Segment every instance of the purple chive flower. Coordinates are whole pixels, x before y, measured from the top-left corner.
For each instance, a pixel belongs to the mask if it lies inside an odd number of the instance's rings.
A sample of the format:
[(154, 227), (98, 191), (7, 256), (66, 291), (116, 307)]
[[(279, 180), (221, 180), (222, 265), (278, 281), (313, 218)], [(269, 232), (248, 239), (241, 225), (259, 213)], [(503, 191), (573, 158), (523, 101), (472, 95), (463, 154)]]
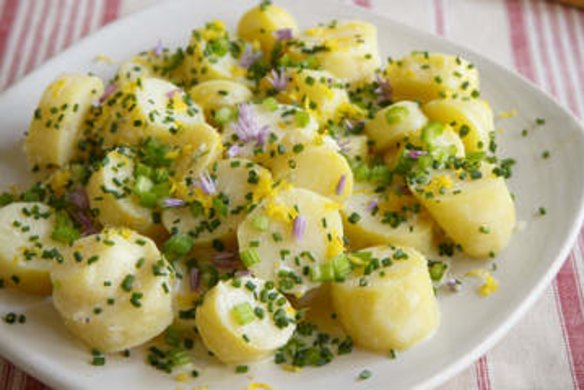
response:
[(306, 229), (307, 223), (306, 217), (298, 215), (294, 220), (293, 225), (293, 233), (296, 240), (300, 241), (303, 237)]
[(232, 270), (240, 268), (241, 264), (236, 258), (235, 253), (226, 251), (224, 252), (219, 252), (213, 256), (213, 263), (217, 268), (222, 269), (227, 269)]
[(290, 28), (284, 28), (274, 31), (273, 35), (280, 41), (289, 40), (293, 38), (293, 30)]
[(181, 207), (186, 205), (186, 203), (184, 200), (176, 198), (165, 198), (162, 203), (164, 208), (174, 208)]
[(227, 151), (227, 155), (229, 158), (233, 158), (239, 155), (241, 151), (241, 149), (239, 145), (235, 144), (231, 146), (230, 146)]
[(72, 191), (68, 195), (68, 199), (71, 204), (80, 209), (85, 209), (89, 208), (89, 203), (88, 196), (86, 191), (83, 187), (79, 186)]
[(244, 68), (247, 69), (260, 58), (261, 58), (262, 54), (262, 53), (258, 51), (254, 51), (251, 45), (250, 44), (246, 44), (243, 52), (239, 60), (239, 65)]
[(164, 48), (161, 40), (158, 40), (157, 44), (152, 50), (153, 55), (156, 57), (161, 57), (163, 54), (163, 50)]
[(408, 153), (408, 157), (412, 159), (418, 159), (419, 157), (427, 155), (427, 153), (426, 151), (414, 150), (410, 150)]
[(281, 69), (278, 71), (274, 69), (272, 69), (269, 76), (266, 78), (274, 88), (275, 89), (279, 92), (284, 91), (286, 88), (288, 84), (288, 79), (283, 70)]
[(199, 180), (194, 184), (198, 186), (199, 186), (204, 193), (208, 195), (212, 195), (216, 193), (217, 191), (215, 184), (213, 180), (210, 175), (206, 172), (199, 174)]
[(336, 195), (341, 195), (345, 189), (347, 177), (344, 173), (340, 178), (336, 186), (336, 187), (335, 191)]
[(243, 277), (251, 275), (251, 272), (248, 270), (237, 270), (234, 275), (234, 276), (239, 277)]
[(78, 187), (68, 194), (68, 199), (72, 206), (71, 215), (74, 220), (80, 225), (82, 235), (85, 236), (97, 233), (101, 230), (94, 221), (90, 213), (88, 195), (83, 187)]
[(378, 200), (376, 199), (374, 199), (369, 202), (366, 208), (367, 212), (372, 213), (375, 208), (377, 208), (378, 204)]
[(93, 102), (93, 107), (98, 107), (102, 104), (112, 95), (113, 95), (117, 88), (116, 84), (110, 83), (105, 88), (103, 93), (99, 98), (99, 99)]
[(168, 99), (172, 99), (174, 96), (174, 95), (178, 94), (182, 92), (182, 89), (178, 88), (176, 88), (171, 90), (170, 90), (165, 94)]
[(375, 77), (378, 87), (374, 91), (378, 96), (378, 101), (388, 101), (392, 99), (393, 93), (393, 89), (390, 83), (385, 79), (378, 74), (376, 74)]
[(233, 129), (241, 141), (246, 142), (255, 141), (258, 146), (264, 145), (266, 139), (269, 127), (268, 125), (261, 126), (258, 122), (257, 118), (254, 114), (253, 109), (249, 104), (241, 104), (239, 107), (238, 121), (233, 125)]
[(196, 268), (192, 268), (189, 273), (189, 284), (191, 291), (194, 291), (198, 290), (200, 283), (200, 274), (198, 269)]
[(459, 292), (461, 289), (461, 284), (462, 284), (459, 280), (454, 278), (451, 278), (446, 281), (446, 284), (450, 290), (450, 291), (455, 292)]
[(351, 141), (347, 139), (343, 139), (337, 138), (335, 140), (339, 148), (340, 152), (344, 153), (346, 154), (350, 152), (351, 148), (350, 146), (351, 142)]

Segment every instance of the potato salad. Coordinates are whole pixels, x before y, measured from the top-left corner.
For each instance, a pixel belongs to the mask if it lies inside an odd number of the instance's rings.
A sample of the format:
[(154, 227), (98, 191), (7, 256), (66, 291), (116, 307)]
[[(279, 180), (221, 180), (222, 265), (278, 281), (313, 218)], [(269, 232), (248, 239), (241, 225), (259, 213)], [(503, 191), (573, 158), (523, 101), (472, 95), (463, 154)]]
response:
[[(104, 365), (109, 353), (130, 354), (131, 348), (142, 347), (151, 366), (169, 373), (184, 371), (198, 377), (196, 347), (204, 348), (215, 359), (244, 374), (251, 362), (268, 358), (288, 369), (323, 365), (357, 347), (391, 357), (432, 337), (440, 323), (439, 296), (463, 282), (450, 272), (454, 254), (475, 259), (480, 268), (508, 245), (516, 222), (514, 200), (506, 184), (515, 161), (498, 157), (493, 111), (482, 97), (477, 67), (455, 54), (415, 51), (401, 57), (380, 58), (376, 26), (359, 20), (334, 20), (301, 29), (292, 15), (269, 0), (247, 11), (232, 30), (216, 19), (194, 29), (183, 47), (169, 48), (159, 42), (119, 64), (114, 78), (105, 81), (91, 74), (64, 73), (48, 85), (31, 118), (24, 149), (36, 183), (26, 190), (4, 192), (0, 197), (0, 286), (49, 297), (68, 331), (93, 353), (93, 365)], [(484, 273), (483, 296), (496, 290), (496, 280)]]

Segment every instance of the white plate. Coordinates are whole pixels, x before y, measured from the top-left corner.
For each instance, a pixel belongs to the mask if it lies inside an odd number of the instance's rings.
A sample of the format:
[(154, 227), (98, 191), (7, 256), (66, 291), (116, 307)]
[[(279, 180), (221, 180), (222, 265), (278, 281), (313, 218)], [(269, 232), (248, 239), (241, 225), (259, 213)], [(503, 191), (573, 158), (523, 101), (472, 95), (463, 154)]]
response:
[[(574, 242), (583, 216), (584, 168), (584, 133), (577, 121), (554, 101), (522, 79), (489, 60), (451, 43), (357, 8), (336, 3), (306, 0), (280, 0), (279, 4), (291, 11), (303, 26), (332, 19), (357, 18), (370, 21), (378, 27), (382, 55), (397, 56), (415, 49), (456, 53), (474, 62), (480, 70), (483, 96), (487, 97), (496, 111), (518, 109), (519, 117), (501, 123), (507, 130), (499, 136), (501, 151), (519, 161), (509, 185), (517, 198), (518, 219), (527, 222), (526, 228), (515, 235), (510, 246), (497, 259), (500, 290), (488, 298), (479, 298), (473, 291), (441, 297), (442, 323), (436, 335), (429, 341), (403, 354), (395, 361), (369, 353), (357, 352), (337, 359), (325, 368), (304, 370), (301, 374), (289, 373), (268, 362), (253, 366), (250, 373), (254, 380), (274, 385), (279, 389), (294, 388), (394, 388), (429, 387), (441, 383), (471, 363), (502, 337), (525, 312), (554, 277)], [(201, 1), (182, 0), (163, 4), (113, 24), (47, 63), (0, 97), (0, 184), (7, 186), (26, 177), (25, 163), (20, 145), (37, 100), (48, 82), (64, 71), (105, 71), (107, 67), (92, 62), (97, 54), (106, 54), (116, 59), (122, 59), (134, 53), (154, 46), (159, 39), (171, 47), (185, 43), (191, 29), (215, 18), (224, 20), (232, 29), (244, 10), (256, 4), (257, 0)], [(125, 389), (132, 388), (173, 388), (179, 385), (173, 378), (148, 367), (139, 353), (129, 359), (109, 358), (106, 367), (98, 368), (89, 365), (89, 353), (67, 335), (49, 301), (18, 295), (4, 289), (0, 294), (0, 313), (11, 311), (26, 312), (28, 320), (25, 325), (8, 325), (0, 322), (0, 353), (49, 385), (59, 388)], [(212, 364), (203, 370), (200, 378), (186, 385), (209, 385), (213, 389), (240, 389), (252, 381), (248, 375), (237, 375), (231, 370)], [(530, 127), (536, 117), (544, 117), (548, 123), (525, 138), (520, 135), (521, 128)], [(357, 383), (356, 376), (365, 367), (373, 372), (371, 379)], [(549, 211), (545, 218), (533, 216), (541, 205)], [(551, 150), (551, 159), (540, 158), (543, 150)]]

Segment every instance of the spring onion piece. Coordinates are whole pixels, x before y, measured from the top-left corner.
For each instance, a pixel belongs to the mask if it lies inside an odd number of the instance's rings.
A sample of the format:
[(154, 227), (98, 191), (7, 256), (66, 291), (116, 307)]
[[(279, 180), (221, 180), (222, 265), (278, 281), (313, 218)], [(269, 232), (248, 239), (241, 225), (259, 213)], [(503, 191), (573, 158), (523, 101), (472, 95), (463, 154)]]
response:
[(56, 214), (56, 220), (54, 229), (51, 235), (51, 238), (57, 241), (65, 243), (70, 244), (74, 241), (79, 238), (80, 234), (78, 230), (74, 226), (73, 222), (67, 213), (63, 211), (61, 211)]
[(248, 268), (255, 264), (259, 263), (261, 261), (257, 252), (254, 248), (250, 248), (242, 252), (240, 252), (240, 257), (244, 265)]
[(437, 137), (441, 136), (444, 130), (444, 125), (439, 122), (431, 121), (422, 128), (421, 139), (426, 146), (432, 147)]
[(351, 263), (348, 258), (345, 254), (340, 254), (333, 258), (331, 262), (333, 267), (335, 277), (337, 280), (342, 279), (348, 275), (352, 271)]
[(407, 107), (401, 106), (393, 106), (388, 109), (385, 113), (385, 118), (388, 124), (392, 125), (398, 123), (404, 119), (409, 113), (409, 111)]
[(310, 276), (312, 281), (317, 282), (324, 282), (331, 281), (335, 280), (335, 271), (334, 266), (332, 262), (326, 262), (328, 263), (323, 263), (313, 266), (310, 270)]
[(303, 128), (307, 126), (310, 121), (310, 116), (307, 112), (303, 111), (296, 111), (295, 116), (295, 121), (297, 126)]
[(187, 255), (191, 250), (194, 244), (193, 239), (189, 236), (185, 234), (178, 234), (174, 235), (164, 243), (163, 250), (168, 257), (172, 259)]
[(444, 276), (448, 267), (448, 266), (445, 262), (437, 261), (429, 261), (428, 263), (428, 267), (430, 275), (431, 278), (433, 282), (440, 282)]
[(239, 325), (245, 325), (251, 322), (255, 319), (255, 315), (253, 310), (251, 306), (247, 301), (243, 303), (239, 304), (232, 307), (231, 312), (234, 318)]
[(255, 217), (252, 221), (252, 226), (259, 231), (263, 232), (268, 230), (269, 226), (269, 218), (263, 215), (262, 215)]

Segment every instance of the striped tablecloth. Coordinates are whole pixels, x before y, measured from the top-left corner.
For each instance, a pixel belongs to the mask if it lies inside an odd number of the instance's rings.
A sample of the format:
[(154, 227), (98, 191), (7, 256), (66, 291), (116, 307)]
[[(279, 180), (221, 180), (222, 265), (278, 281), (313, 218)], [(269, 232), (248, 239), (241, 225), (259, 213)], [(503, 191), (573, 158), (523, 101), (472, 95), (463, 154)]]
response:
[[(554, 3), (536, 0), (345, 0), (408, 24), (446, 37), (471, 48), (520, 73), (547, 91), (580, 118), (584, 118), (584, 11)], [(444, 385), (444, 389), (584, 389), (584, 236), (582, 235), (557, 277), (538, 302), (502, 341), (472, 366)], [(152, 4), (157, 0), (0, 0), (0, 90), (7, 88), (52, 56), (111, 21)], [(46, 389), (43, 384), (15, 368), (7, 359), (0, 361), (0, 389)]]

